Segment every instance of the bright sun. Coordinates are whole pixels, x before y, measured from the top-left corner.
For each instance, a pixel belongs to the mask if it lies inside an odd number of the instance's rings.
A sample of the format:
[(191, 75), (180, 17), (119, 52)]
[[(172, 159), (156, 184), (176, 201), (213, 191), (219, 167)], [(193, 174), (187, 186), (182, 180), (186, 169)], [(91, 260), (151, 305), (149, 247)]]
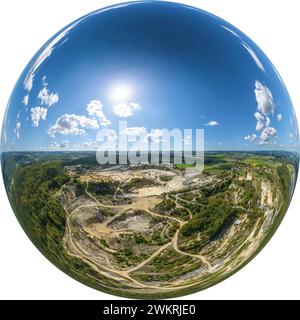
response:
[(126, 102), (130, 97), (132, 93), (132, 91), (131, 87), (127, 84), (116, 84), (110, 88), (110, 98), (116, 102)]

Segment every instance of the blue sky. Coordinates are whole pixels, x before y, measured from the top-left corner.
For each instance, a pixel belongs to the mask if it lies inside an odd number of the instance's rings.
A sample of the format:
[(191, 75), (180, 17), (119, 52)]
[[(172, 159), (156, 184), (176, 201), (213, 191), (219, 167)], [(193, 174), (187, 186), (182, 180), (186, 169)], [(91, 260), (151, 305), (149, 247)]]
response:
[(114, 9), (95, 12), (76, 21), (57, 34), (42, 47), (23, 71), (10, 99), (4, 121), (2, 136), (2, 150), (58, 150), (94, 149), (97, 131), (101, 128), (117, 129), (119, 120), (126, 120), (132, 132), (144, 132), (151, 137), (150, 129), (205, 129), (205, 150), (259, 150), (272, 149), (295, 150), (299, 147), (298, 128), (290, 99), (283, 83), (269, 60), (255, 44), (237, 29), (220, 19), (190, 7), (156, 1), (136, 4), (125, 4)]

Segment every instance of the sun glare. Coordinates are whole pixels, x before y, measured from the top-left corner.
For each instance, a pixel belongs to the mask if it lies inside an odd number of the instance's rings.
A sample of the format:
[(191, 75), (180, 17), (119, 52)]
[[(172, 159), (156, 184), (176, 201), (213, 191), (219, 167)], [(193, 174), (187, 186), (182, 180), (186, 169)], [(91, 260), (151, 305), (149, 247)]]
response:
[(130, 97), (132, 95), (132, 91), (131, 87), (127, 84), (117, 84), (113, 86), (112, 86), (110, 90), (110, 97), (113, 101), (118, 102), (126, 102)]

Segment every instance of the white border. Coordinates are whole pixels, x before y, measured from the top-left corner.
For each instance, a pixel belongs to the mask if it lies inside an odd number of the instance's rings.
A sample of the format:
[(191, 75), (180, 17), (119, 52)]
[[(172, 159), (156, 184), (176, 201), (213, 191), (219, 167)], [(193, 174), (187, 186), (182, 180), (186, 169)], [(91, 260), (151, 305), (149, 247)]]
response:
[[(80, 16), (105, 6), (114, 4), (121, 1), (95, 0), (11, 0), (0, 2), (1, 57), (0, 62), (0, 119), (2, 119), (9, 96), (17, 79), (28, 61), (44, 42), (60, 29)], [(283, 78), (292, 98), (298, 119), (300, 112), (299, 67), (300, 48), (299, 41), (300, 20), (298, 16), (300, 9), (299, 1), (291, 0), (264, 1), (258, 0), (191, 0), (181, 2), (207, 10), (237, 26), (258, 44), (270, 58)], [(0, 188), (0, 250), (1, 254), (0, 273), (0, 299), (118, 299), (85, 286), (65, 275), (45, 259), (32, 244), (20, 227), (11, 209), (1, 181)], [(300, 217), (299, 213), (300, 201), (298, 184), (293, 201), (288, 212), (279, 229), (264, 250), (249, 264), (236, 274), (225, 281), (206, 290), (181, 298), (200, 299), (300, 299), (300, 293), (300, 252), (299, 248), (300, 238)]]

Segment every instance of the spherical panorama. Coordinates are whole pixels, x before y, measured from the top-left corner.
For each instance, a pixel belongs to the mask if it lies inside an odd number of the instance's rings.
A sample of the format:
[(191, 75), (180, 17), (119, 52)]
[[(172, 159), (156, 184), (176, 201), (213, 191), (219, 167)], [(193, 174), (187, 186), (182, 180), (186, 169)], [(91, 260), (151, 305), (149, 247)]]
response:
[(225, 21), (198, 9), (170, 2), (140, 1), (117, 5), (94, 12), (75, 21), (51, 38), (36, 54), (23, 71), (13, 91), (4, 117), (1, 140), (2, 170), (7, 193), (12, 207), (25, 232), (39, 250), (57, 267), (80, 282), (107, 293), (134, 298), (168, 298), (192, 293), (206, 288), (226, 278), (242, 267), (257, 254), (272, 236), (286, 213), (294, 191), (298, 170), (299, 135), (296, 117), (287, 91), (275, 68), (266, 56), (247, 36)]

